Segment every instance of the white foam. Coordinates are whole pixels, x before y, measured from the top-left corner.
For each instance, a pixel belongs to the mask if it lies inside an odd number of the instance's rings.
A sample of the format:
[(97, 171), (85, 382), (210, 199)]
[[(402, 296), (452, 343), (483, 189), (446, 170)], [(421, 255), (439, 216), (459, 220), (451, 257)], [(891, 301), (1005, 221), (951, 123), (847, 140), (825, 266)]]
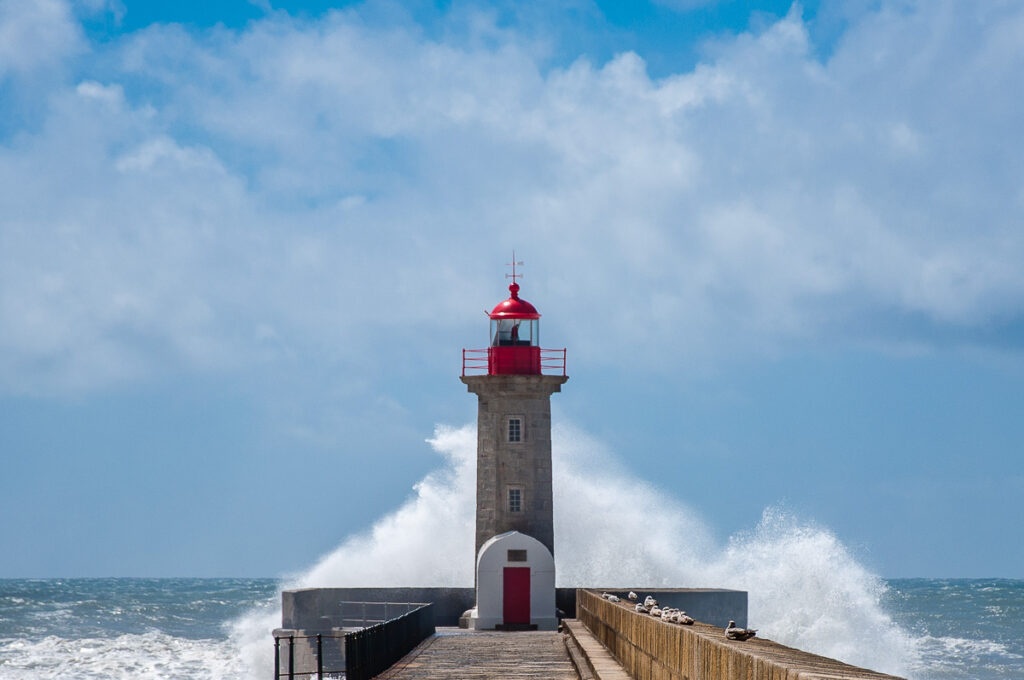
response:
[[(574, 428), (562, 426), (553, 430), (556, 556), (559, 584), (718, 587), (738, 588), (749, 591), (749, 624), (776, 641), (885, 672), (905, 674), (920, 655), (915, 641), (893, 623), (880, 604), (885, 584), (858, 563), (833, 533), (770, 508), (748, 533), (733, 537), (725, 546), (717, 545), (698, 514), (678, 499), (622, 469), (600, 443)], [(412, 497), (364, 533), (352, 536), (285, 587), (472, 584), (476, 428), (468, 426), (460, 428), (438, 427), (430, 444), (445, 458), (445, 466), (417, 483)], [(244, 656), (252, 678), (263, 677), (271, 663), (269, 630), (280, 624), (278, 615), (253, 615), (236, 624), (233, 640)]]
[(231, 627), (231, 638), (236, 654), (238, 677), (250, 680), (262, 680), (273, 674), (274, 653), (271, 636), (273, 629), (280, 627), (281, 621), (280, 598), (277, 597), (276, 607), (251, 611), (233, 623)]
[(749, 591), (748, 623), (766, 637), (788, 645), (889, 673), (904, 674), (918, 653), (913, 639), (899, 629), (879, 604), (885, 589), (883, 582), (858, 563), (833, 533), (769, 507), (751, 532), (732, 537), (725, 547), (716, 546), (699, 514), (665, 492), (620, 469), (600, 444), (574, 428), (556, 427), (553, 433), (556, 515), (556, 560), (561, 582), (567, 585), (602, 584), (731, 588)]
[[(212, 680), (234, 680), (243, 677), (239, 661), (242, 652), (232, 640), (191, 640), (151, 631), (145, 634), (127, 634), (112, 638), (69, 639), (52, 636), (39, 639), (0, 640), (0, 677), (4, 680), (133, 680), (139, 679), (186, 680), (201, 678)], [(265, 669), (259, 676), (266, 677)]]
[(428, 475), (414, 486), (414, 495), (395, 511), (377, 521), (369, 531), (348, 538), (336, 549), (318, 561), (310, 570), (292, 579), (292, 587), (336, 586), (431, 585), (473, 585), (475, 501), (475, 469), (476, 441), (475, 428), (462, 428), (438, 427), (429, 443), (445, 458), (445, 467)]
[(959, 677), (964, 672), (986, 661), (1001, 664), (1007, 664), (1024, 657), (1011, 651), (1007, 645), (996, 641), (971, 639), (947, 636), (938, 637), (926, 635), (919, 639), (920, 654), (911, 671), (915, 673)]
[(886, 587), (882, 581), (859, 564), (833, 533), (773, 509), (767, 509), (753, 533), (732, 538), (725, 552), (708, 564), (703, 578), (717, 578), (719, 585), (747, 590), (749, 594), (749, 618), (752, 626), (761, 628), (762, 635), (788, 645), (884, 672), (905, 675), (918, 653), (916, 641), (896, 625), (880, 604)]

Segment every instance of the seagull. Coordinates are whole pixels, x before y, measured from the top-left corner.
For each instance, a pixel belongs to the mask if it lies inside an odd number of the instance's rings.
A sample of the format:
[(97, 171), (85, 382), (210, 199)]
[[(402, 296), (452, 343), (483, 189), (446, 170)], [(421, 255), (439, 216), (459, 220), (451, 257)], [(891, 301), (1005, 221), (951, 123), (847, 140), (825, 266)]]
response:
[(649, 613), (653, 616), (658, 617), (662, 616), (662, 610), (656, 606), (652, 607)]
[(638, 600), (638, 596), (635, 592), (631, 591), (628, 594), (628, 598), (630, 601), (635, 602)]
[(684, 625), (693, 625), (694, 621), (692, 617), (688, 616), (685, 611), (680, 611), (677, 617), (677, 623)]
[(610, 594), (607, 598), (609, 601), (615, 603), (620, 602), (620, 598), (614, 594)]
[(635, 611), (638, 613), (644, 613), (644, 614), (648, 613), (647, 609), (642, 605), (644, 604), (637, 603), (635, 606)]
[(651, 596), (646, 596), (644, 603), (645, 608), (649, 609), (657, 605), (657, 601)]
[(756, 635), (756, 629), (737, 628), (734, 621), (730, 620), (728, 626), (725, 630), (726, 639), (744, 641)]

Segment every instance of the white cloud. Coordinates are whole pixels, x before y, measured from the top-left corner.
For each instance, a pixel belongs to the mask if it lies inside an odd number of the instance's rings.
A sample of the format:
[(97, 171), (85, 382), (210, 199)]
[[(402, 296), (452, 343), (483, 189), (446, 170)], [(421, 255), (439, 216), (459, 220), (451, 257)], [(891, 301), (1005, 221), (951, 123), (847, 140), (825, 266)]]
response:
[(114, 85), (106, 86), (95, 81), (82, 81), (76, 88), (77, 94), (83, 98), (101, 101), (115, 109), (119, 109), (123, 107), (125, 102), (123, 88), (118, 85)]
[(63, 59), (84, 49), (83, 38), (67, 4), (58, 0), (0, 0), (0, 83), (6, 77), (13, 75), (28, 75), (60, 65)]
[[(599, 362), (637, 347), (672, 345), (678, 362), (812, 342), (921, 343), (937, 328), (966, 337), (1024, 313), (1020, 104), (1016, 95), (1024, 10), (1011, 5), (951, 3), (875, 11), (853, 22), (826, 63), (818, 62), (796, 10), (762, 32), (720, 42), (695, 70), (662, 79), (649, 78), (640, 56), (626, 52), (599, 66), (583, 60), (553, 69), (527, 36), (495, 27), (485, 15), (473, 23), (488, 39), (455, 34), (433, 41), (409, 24), (377, 27), (352, 10), (305, 23), (277, 13), (238, 32), (155, 26), (95, 51), (80, 69), (97, 71), (72, 86), (44, 83), (49, 104), (38, 128), (12, 137), (0, 150), (0, 217), (0, 384), (14, 390), (100, 385), (177, 365), (206, 370), (304, 354), (355, 364), (416, 330), (419, 359), (472, 341), (481, 308), (498, 301), (506, 253), (514, 247), (529, 261), (523, 293), (542, 307), (548, 341), (568, 344), (583, 360)], [(63, 6), (52, 3), (39, 34), (79, 35)], [(918, 331), (887, 327), (893, 316), (922, 320)], [(2, 32), (24, 19), (5, 3)], [(73, 55), (62, 47), (48, 64)]]
[(148, 171), (163, 162), (170, 163), (174, 168), (187, 171), (205, 169), (221, 174), (224, 170), (214, 154), (207, 149), (182, 147), (166, 136), (162, 136), (148, 140), (115, 161), (115, 168), (120, 172)]

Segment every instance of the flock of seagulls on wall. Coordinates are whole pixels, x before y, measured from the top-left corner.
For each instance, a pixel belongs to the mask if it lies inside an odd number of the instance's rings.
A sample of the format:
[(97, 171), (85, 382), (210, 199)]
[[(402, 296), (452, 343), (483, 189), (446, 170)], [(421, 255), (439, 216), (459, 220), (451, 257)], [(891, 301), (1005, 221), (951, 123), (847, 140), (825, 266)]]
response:
[[(694, 624), (694, 619), (686, 614), (686, 612), (675, 608), (660, 608), (657, 601), (652, 596), (647, 596), (642, 603), (638, 602), (639, 596), (631, 590), (628, 595), (628, 599), (635, 603), (634, 610), (638, 613), (645, 614), (659, 618), (666, 622), (682, 625), (690, 625)], [(730, 620), (728, 626), (725, 630), (726, 639), (742, 641), (750, 639), (756, 635), (756, 630), (736, 627), (735, 621)], [(620, 597), (604, 591), (602, 598), (614, 603), (622, 602)]]

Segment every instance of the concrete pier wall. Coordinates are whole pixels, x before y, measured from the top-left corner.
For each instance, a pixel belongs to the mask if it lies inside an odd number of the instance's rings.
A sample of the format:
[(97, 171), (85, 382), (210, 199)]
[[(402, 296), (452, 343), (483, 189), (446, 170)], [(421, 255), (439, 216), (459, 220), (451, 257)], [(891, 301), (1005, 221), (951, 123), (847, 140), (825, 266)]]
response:
[[(748, 592), (725, 589), (695, 588), (652, 588), (634, 587), (632, 588), (586, 588), (599, 594), (606, 592), (617, 596), (625, 602), (629, 591), (637, 592), (641, 600), (649, 595), (655, 598), (661, 607), (673, 607), (685, 611), (690, 616), (699, 621), (721, 627), (725, 627), (731, 619), (740, 627), (747, 627)], [(574, 601), (573, 611), (577, 610)]]
[[(357, 588), (310, 588), (282, 592), (282, 628), (314, 631), (354, 626), (343, 621), (362, 614), (360, 607), (343, 607), (342, 603), (362, 602), (369, 603), (433, 603), (436, 625), (443, 626), (456, 626), (461, 614), (474, 605), (475, 593), (474, 588), (417, 587), (391, 588), (387, 587), (361, 587)], [(385, 612), (382, 605), (367, 605), (367, 617), (375, 619), (388, 618), (399, 610), (394, 608), (384, 616)]]
[[(354, 626), (344, 620), (361, 613), (358, 607), (342, 606), (342, 602), (393, 603), (407, 602), (434, 603), (436, 626), (456, 626), (462, 613), (475, 605), (475, 592), (472, 588), (426, 587), (354, 587), (350, 588), (314, 588), (286, 591), (282, 593), (282, 628), (315, 633)], [(745, 627), (747, 618), (747, 592), (716, 589), (631, 588), (643, 596), (652, 595), (664, 604), (686, 610), (692, 616), (701, 621), (723, 626), (731, 619)], [(577, 588), (556, 588), (556, 606), (568, 618), (577, 617)], [(379, 619), (385, 618), (383, 608), (378, 605), (367, 607), (367, 617)], [(624, 601), (630, 588), (596, 589), (598, 593), (605, 591), (619, 595)]]
[(634, 680), (837, 680), (891, 680), (895, 677), (886, 675), (787, 647), (768, 640), (756, 638), (742, 642), (727, 640), (722, 628), (703, 623), (687, 626), (665, 623), (648, 615), (635, 613), (630, 605), (612, 603), (602, 598), (599, 591), (581, 589), (577, 593), (577, 617), (609, 650)]

